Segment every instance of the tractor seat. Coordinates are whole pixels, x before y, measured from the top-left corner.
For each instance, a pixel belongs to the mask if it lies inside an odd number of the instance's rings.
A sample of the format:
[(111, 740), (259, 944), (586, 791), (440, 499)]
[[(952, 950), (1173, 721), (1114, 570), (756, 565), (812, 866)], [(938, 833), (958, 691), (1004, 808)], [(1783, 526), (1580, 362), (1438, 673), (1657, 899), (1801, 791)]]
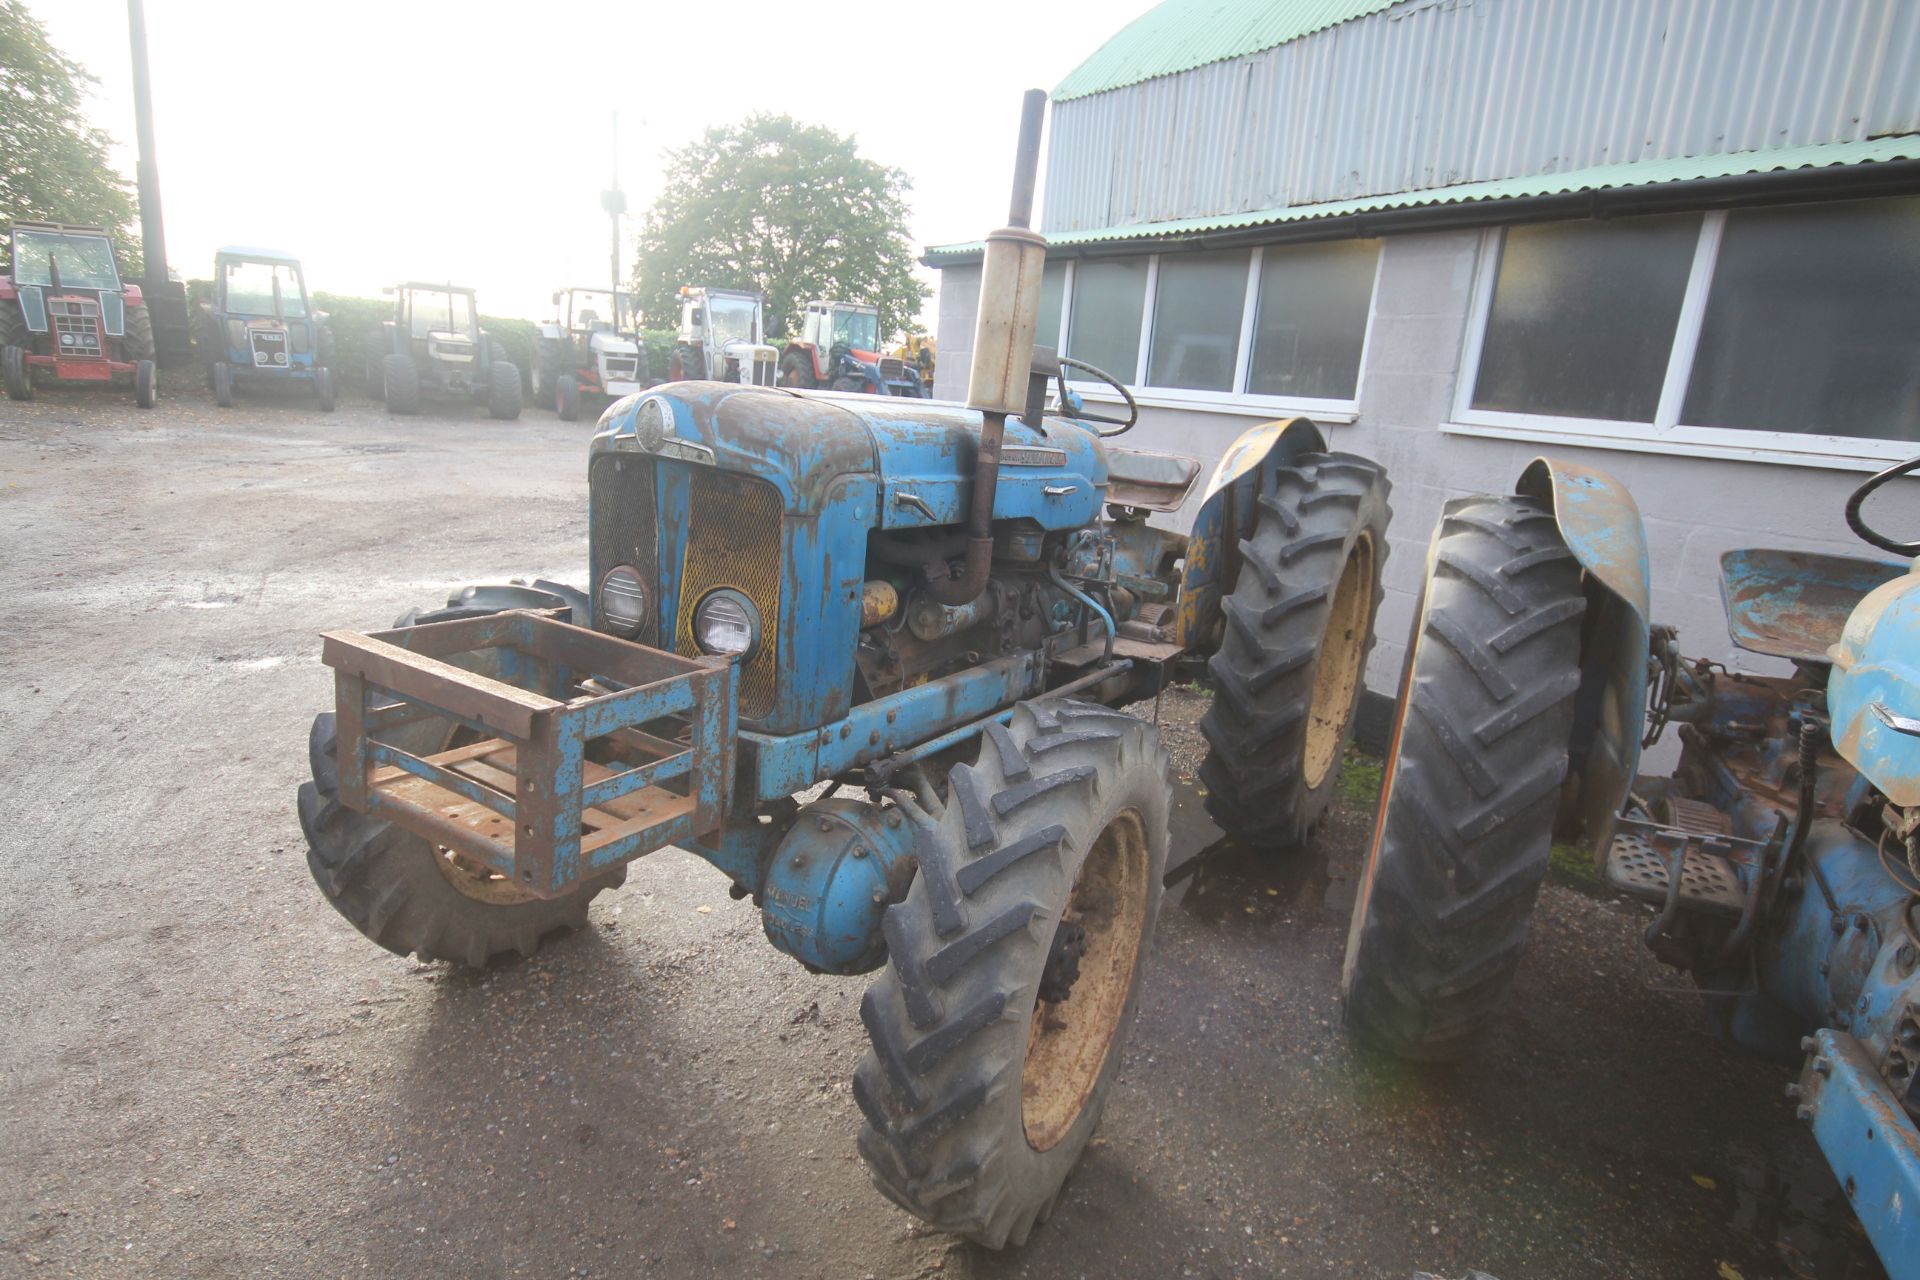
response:
[(1105, 451), (1108, 463), (1109, 485), (1106, 501), (1110, 504), (1162, 512), (1175, 512), (1183, 505), (1200, 475), (1201, 463), (1195, 459), (1174, 455), (1109, 447)]
[(1866, 593), (1908, 571), (1902, 564), (1810, 552), (1762, 549), (1743, 549), (1726, 552), (1721, 559), (1721, 591), (1732, 643), (1749, 651), (1803, 663), (1829, 663), (1828, 648), (1839, 641), (1850, 613)]

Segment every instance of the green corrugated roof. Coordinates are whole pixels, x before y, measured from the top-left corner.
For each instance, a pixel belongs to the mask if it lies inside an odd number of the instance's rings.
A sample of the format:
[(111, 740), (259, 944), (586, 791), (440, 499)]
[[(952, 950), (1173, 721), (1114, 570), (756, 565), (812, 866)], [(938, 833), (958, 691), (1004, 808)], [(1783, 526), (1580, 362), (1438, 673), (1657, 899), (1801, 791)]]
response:
[[(1211, 217), (1192, 218), (1115, 227), (1047, 233), (1048, 245), (1061, 247), (1115, 241), (1159, 239), (1334, 217), (1348, 214), (1437, 205), (1462, 204), (1676, 183), (1798, 169), (1811, 169), (1920, 158), (1920, 133), (1868, 140), (1602, 166), (1562, 173), (1487, 181), (1416, 191)], [(961, 259), (980, 255), (985, 245), (979, 241), (930, 247), (924, 256), (929, 265), (940, 265), (939, 259)]]
[(1388, 8), (1397, 0), (1166, 0), (1119, 31), (1062, 81), (1051, 94), (1055, 102), (1082, 97), (1270, 48), (1323, 29)]

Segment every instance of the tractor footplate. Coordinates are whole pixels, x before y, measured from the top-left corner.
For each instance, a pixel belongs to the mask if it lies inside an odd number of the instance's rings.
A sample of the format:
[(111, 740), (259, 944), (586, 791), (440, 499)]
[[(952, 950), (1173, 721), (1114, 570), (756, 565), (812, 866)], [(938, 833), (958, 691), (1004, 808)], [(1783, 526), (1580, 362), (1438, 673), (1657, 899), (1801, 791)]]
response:
[[(347, 807), (386, 820), (504, 875), (535, 897), (557, 897), (626, 860), (719, 828), (731, 790), (736, 712), (732, 666), (716, 660), (687, 659), (558, 621), (551, 611), (517, 610), (362, 635), (339, 631), (324, 635), (323, 662), (335, 669), (340, 798)], [(418, 755), (385, 739), (424, 721), (465, 727), (477, 740)]]
[(1668, 898), (1674, 850), (1684, 845), (1679, 900), (1681, 907), (1740, 916), (1744, 902), (1744, 888), (1729, 858), (1702, 845), (1697, 834), (1671, 829), (1629, 830), (1624, 828), (1616, 832), (1605, 865), (1605, 880), (1610, 886), (1629, 895), (1656, 904), (1664, 904)]

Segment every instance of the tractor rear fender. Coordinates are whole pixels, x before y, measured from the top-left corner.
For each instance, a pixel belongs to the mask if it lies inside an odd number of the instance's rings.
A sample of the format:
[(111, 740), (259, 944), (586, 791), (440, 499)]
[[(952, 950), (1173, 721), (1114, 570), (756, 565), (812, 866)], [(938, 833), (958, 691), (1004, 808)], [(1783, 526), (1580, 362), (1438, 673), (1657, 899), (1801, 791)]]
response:
[(1252, 534), (1259, 495), (1272, 491), (1275, 470), (1289, 465), (1301, 454), (1326, 451), (1326, 441), (1317, 425), (1303, 417), (1265, 423), (1245, 431), (1233, 442), (1214, 470), (1189, 536), (1182, 571), (1177, 641), (1188, 652), (1210, 653), (1218, 647), (1222, 622), (1221, 601), (1233, 591), (1242, 560), (1240, 543)]
[(1649, 565), (1641, 514), (1629, 491), (1605, 472), (1544, 456), (1528, 464), (1514, 488), (1518, 494), (1549, 502), (1563, 540), (1582, 568), (1587, 608), (1582, 626), (1581, 675), (1557, 836), (1591, 850), (1597, 862), (1603, 861), (1612, 837), (1614, 821), (1635, 778), (1641, 749), (1648, 670), (1650, 628)]

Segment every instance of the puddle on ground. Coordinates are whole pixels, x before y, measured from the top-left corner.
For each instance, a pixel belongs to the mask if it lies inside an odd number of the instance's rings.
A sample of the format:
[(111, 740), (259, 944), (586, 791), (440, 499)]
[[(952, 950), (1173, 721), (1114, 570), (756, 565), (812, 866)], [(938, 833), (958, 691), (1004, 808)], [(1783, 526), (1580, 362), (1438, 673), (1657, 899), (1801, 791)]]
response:
[(1353, 905), (1351, 882), (1331, 876), (1326, 854), (1311, 842), (1305, 849), (1282, 851), (1228, 838), (1210, 821), (1197, 783), (1176, 777), (1169, 819), (1170, 847), (1166, 885), (1167, 902), (1208, 923), (1221, 924), (1231, 919), (1256, 920), (1284, 917), (1296, 923), (1316, 923), (1324, 919), (1344, 925)]

